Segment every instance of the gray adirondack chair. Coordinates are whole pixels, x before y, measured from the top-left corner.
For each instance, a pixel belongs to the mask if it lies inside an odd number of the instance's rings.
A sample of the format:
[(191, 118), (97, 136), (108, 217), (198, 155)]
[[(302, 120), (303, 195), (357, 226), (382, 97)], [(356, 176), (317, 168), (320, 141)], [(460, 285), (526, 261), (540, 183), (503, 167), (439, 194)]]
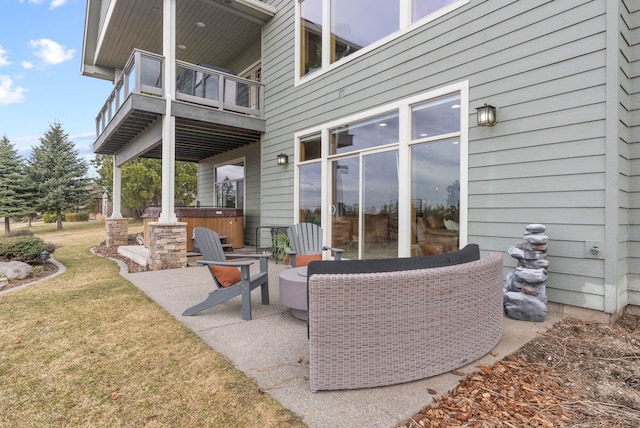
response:
[(311, 223), (298, 223), (289, 227), (287, 231), (290, 243), (290, 247), (286, 252), (289, 257), (291, 266), (296, 268), (296, 254), (305, 255), (320, 254), (324, 251), (329, 250), (333, 253), (335, 260), (341, 260), (342, 254), (344, 250), (339, 248), (327, 247), (323, 245), (323, 229), (318, 225)]
[[(251, 307), (251, 291), (260, 286), (261, 290), (262, 304), (269, 305), (268, 274), (268, 255), (258, 254), (228, 254), (224, 252), (219, 236), (216, 232), (204, 227), (196, 227), (194, 231), (195, 243), (202, 253), (204, 260), (197, 263), (202, 266), (229, 266), (240, 267), (241, 281), (228, 287), (222, 287), (210, 269), (215, 288), (204, 301), (189, 308), (183, 312), (182, 316), (191, 316), (211, 307), (237, 296), (242, 296), (242, 319), (247, 320), (252, 320)], [(250, 267), (254, 261), (246, 260), (232, 262), (226, 261), (233, 258), (239, 258), (244, 259), (249, 258), (258, 259), (260, 263), (260, 272), (250, 277)]]

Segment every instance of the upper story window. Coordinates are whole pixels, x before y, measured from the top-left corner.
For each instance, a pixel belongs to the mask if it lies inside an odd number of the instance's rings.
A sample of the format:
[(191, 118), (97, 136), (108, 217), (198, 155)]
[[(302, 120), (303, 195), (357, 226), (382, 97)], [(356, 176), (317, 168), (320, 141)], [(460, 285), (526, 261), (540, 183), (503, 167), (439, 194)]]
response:
[(298, 0), (297, 15), (298, 28), (297, 37), (299, 54), (297, 64), (298, 78), (306, 76), (318, 70), (326, 69), (335, 63), (358, 52), (374, 48), (378, 42), (407, 27), (417, 21), (427, 22), (436, 17), (467, 3), (469, 0), (388, 0), (377, 2), (373, 7), (370, 0)]
[(455, 2), (454, 0), (412, 0), (412, 21), (415, 21), (430, 14), (443, 7)]

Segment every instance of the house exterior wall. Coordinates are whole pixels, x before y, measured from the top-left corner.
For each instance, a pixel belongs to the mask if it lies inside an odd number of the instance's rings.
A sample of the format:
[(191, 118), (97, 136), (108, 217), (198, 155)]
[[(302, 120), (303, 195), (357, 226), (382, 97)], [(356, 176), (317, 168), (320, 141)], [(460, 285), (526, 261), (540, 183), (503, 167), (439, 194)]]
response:
[(244, 218), (244, 240), (255, 246), (255, 233), (256, 229), (260, 224), (260, 177), (261, 155), (260, 142), (255, 143), (238, 149), (229, 151), (221, 155), (201, 161), (198, 165), (198, 201), (201, 207), (215, 206), (214, 195), (214, 166), (242, 158), (245, 160), (245, 195)]
[[(263, 139), (261, 223), (287, 225), (294, 221), (294, 185), (293, 136), (295, 132), (454, 83), (469, 81), (468, 242), (478, 243), (483, 251), (506, 252), (507, 247), (521, 242), (525, 224), (540, 223), (547, 225), (550, 241), (548, 255), (551, 263), (547, 291), (550, 301), (613, 313), (638, 296), (638, 267), (627, 284), (628, 256), (631, 262), (640, 255), (634, 219), (637, 215), (637, 192), (639, 166), (634, 141), (627, 130), (630, 109), (632, 129), (637, 132), (634, 64), (626, 63), (636, 51), (636, 1), (574, 0), (535, 2), (500, 0), (489, 2), (472, 1), (446, 15), (403, 34), (368, 53), (359, 56), (341, 66), (295, 86), (295, 1), (269, 0), (279, 12), (263, 29), (263, 81), (265, 85), (267, 129)], [(488, 129), (475, 126), (475, 108), (486, 103), (499, 106), (497, 125)], [(275, 157), (280, 151), (290, 155), (289, 166), (276, 166)], [(593, 244), (604, 250), (595, 257), (588, 252)], [(505, 255), (505, 268), (512, 268), (516, 262)], [(631, 42), (631, 46), (617, 46), (620, 39)]]
[(259, 43), (254, 44), (251, 48), (235, 57), (233, 62), (232, 62), (226, 66), (237, 74), (241, 73), (244, 70), (256, 62), (260, 60), (261, 56), (261, 43), (257, 42)]

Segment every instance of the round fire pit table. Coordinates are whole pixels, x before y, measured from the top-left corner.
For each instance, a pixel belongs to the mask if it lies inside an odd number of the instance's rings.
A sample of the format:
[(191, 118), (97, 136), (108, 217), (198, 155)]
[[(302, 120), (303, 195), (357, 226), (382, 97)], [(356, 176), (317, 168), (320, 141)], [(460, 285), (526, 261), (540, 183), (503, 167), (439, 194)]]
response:
[(308, 318), (307, 293), (307, 266), (302, 267), (287, 269), (280, 273), (279, 278), (279, 282), (280, 302), (291, 309), (291, 314), (295, 317), (306, 321)]

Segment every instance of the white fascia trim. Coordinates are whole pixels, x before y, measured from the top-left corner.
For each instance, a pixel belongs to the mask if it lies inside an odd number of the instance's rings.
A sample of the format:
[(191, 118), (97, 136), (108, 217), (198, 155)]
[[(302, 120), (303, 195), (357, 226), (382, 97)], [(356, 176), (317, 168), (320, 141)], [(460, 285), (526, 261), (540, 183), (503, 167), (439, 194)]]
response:
[(263, 14), (268, 15), (272, 18), (278, 10), (276, 8), (261, 1), (255, 0), (233, 0), (237, 3), (251, 8)]
[(94, 54), (93, 63), (95, 64), (98, 53), (101, 49), (102, 45), (104, 41), (105, 29), (109, 27), (115, 6), (118, 0), (111, 0), (109, 7), (105, 16), (104, 24), (98, 28), (99, 36), (96, 44), (96, 48)]

